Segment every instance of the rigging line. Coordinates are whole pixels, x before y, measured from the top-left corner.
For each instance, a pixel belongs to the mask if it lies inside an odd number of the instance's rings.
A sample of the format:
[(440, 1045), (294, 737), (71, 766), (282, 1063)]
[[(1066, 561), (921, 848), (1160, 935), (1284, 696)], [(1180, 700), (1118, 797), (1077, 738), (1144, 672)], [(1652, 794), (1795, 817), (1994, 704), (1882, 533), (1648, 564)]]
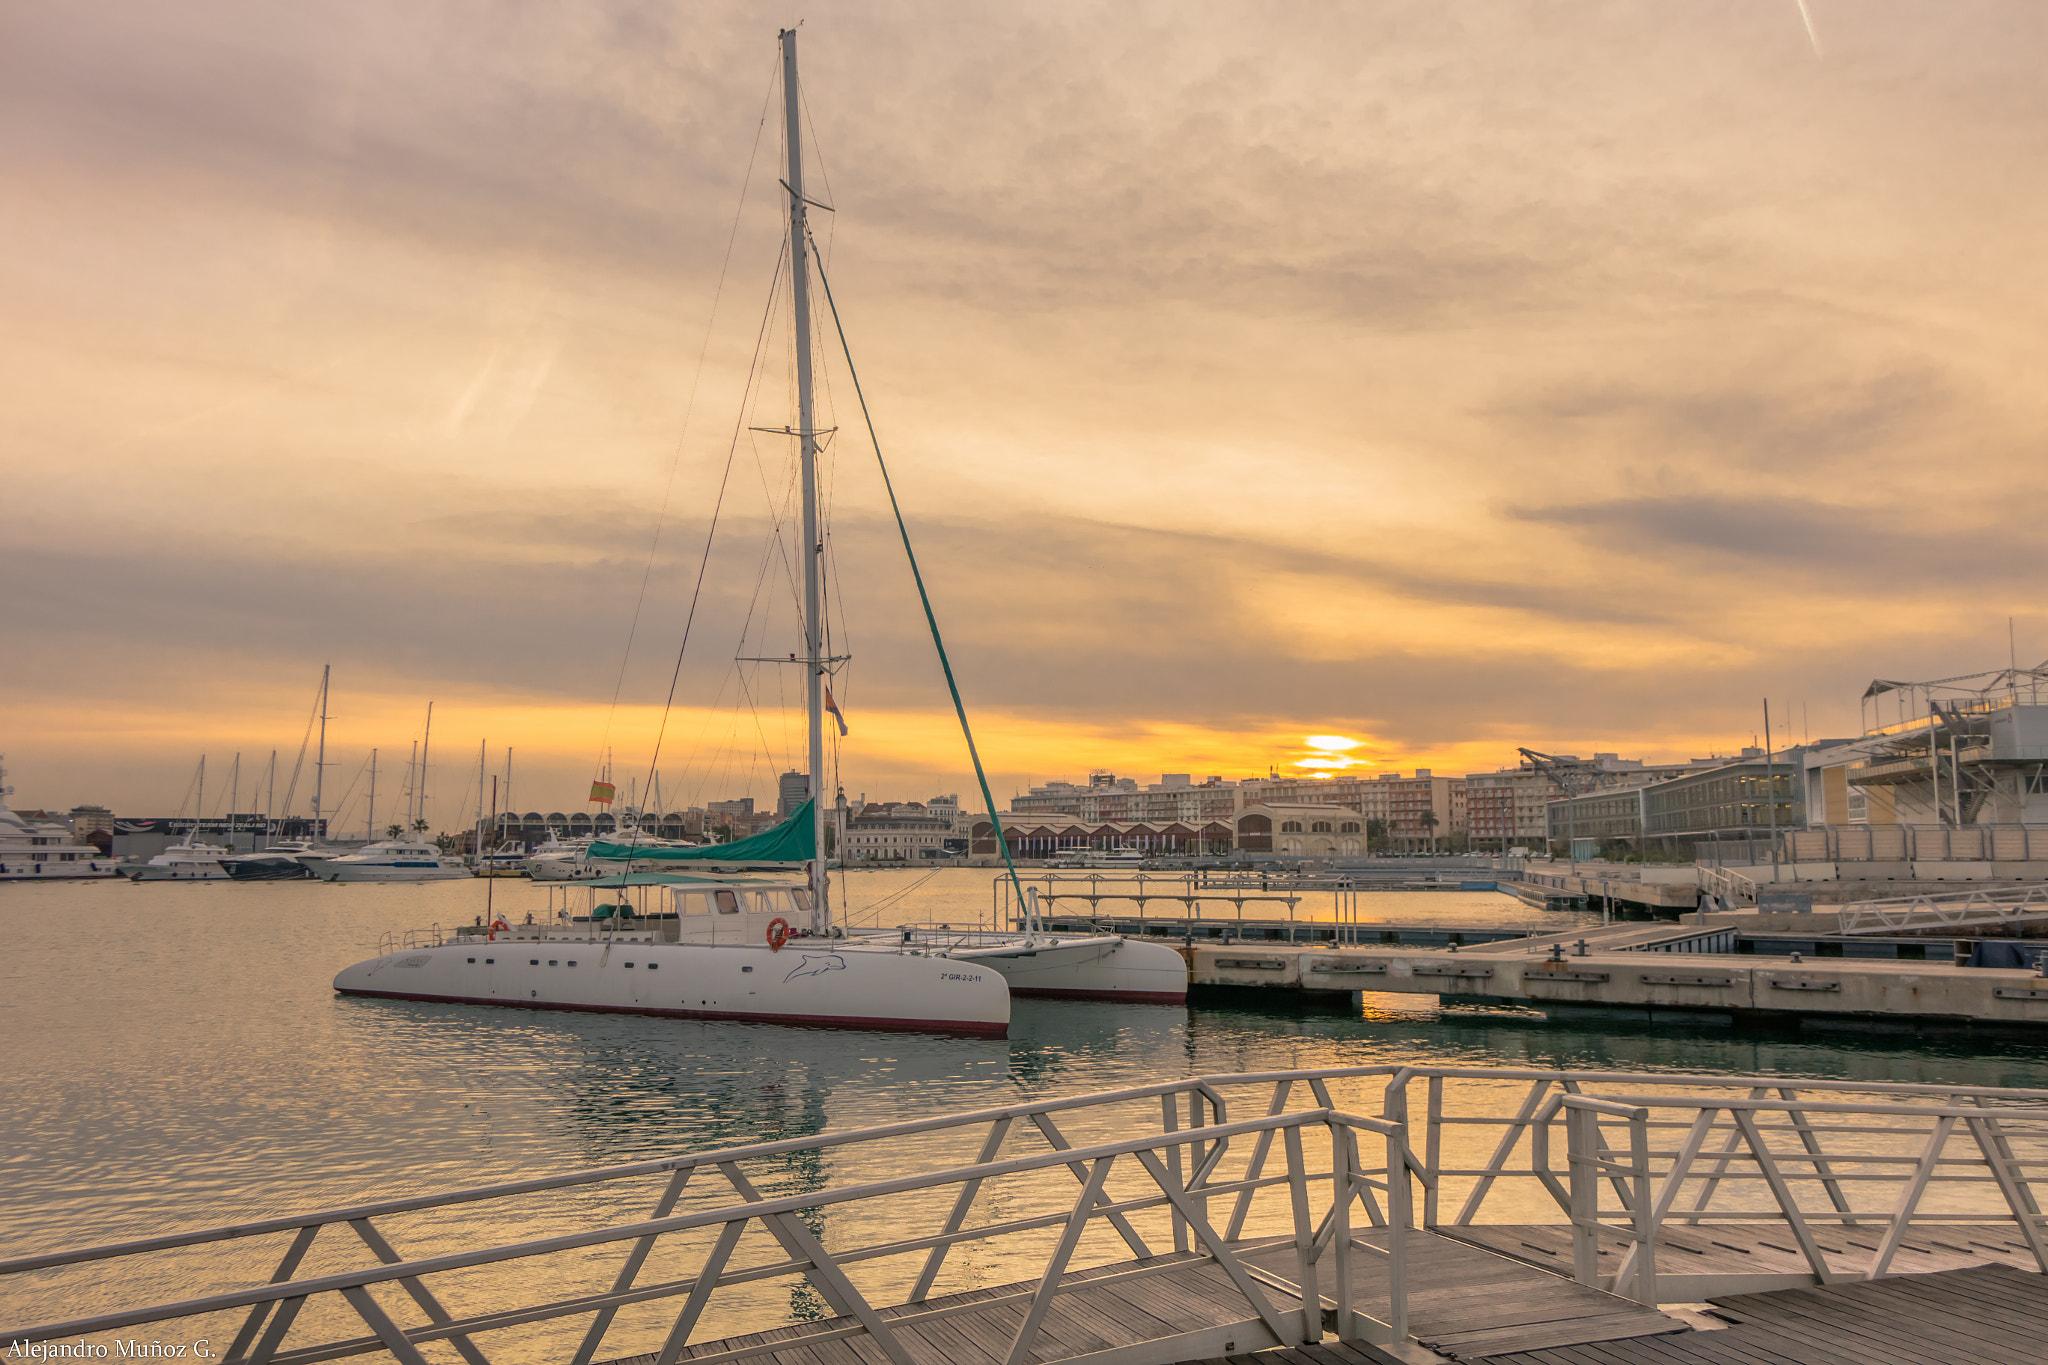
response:
[(931, 634), (989, 815), (993, 834), (1000, 849), (1021, 909), (1027, 902), (987, 781), (986, 776), (935, 616), (879, 444), (872, 419), (822, 262), (818, 273), (849, 368), (849, 372), (880, 471)]
[[(650, 777), (658, 763), (662, 745), (699, 603), (740, 437), (744, 427), (746, 407), (743, 398), (730, 441), (687, 613), (683, 632), (652, 751), (649, 767)], [(773, 289), (757, 335), (755, 351), (756, 367), (773, 311)], [(631, 848), (636, 848), (640, 838), (640, 826), (636, 821)], [(778, 278), (781, 270), (781, 255), (775, 268)], [(750, 369), (749, 388), (755, 370)]]
[(689, 392), (662, 499), (657, 512), (641, 584), (635, 604), (613, 698), (604, 729), (604, 741), (608, 741), (620, 699), (632, 649), (665, 522), (666, 509), (669, 505), (714, 328), (718, 308), (729, 271), (753, 171), (758, 162), (759, 145), (773, 98), (780, 66), (779, 59), (773, 68), (739, 196)]

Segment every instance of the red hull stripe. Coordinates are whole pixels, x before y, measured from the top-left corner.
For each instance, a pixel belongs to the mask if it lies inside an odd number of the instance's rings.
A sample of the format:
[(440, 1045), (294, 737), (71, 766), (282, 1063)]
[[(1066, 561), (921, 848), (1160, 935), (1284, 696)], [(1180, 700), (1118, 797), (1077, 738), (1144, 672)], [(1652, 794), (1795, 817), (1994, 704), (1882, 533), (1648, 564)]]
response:
[(871, 1031), (929, 1032), (1007, 1038), (1007, 1022), (931, 1021), (824, 1015), (776, 1015), (706, 1010), (564, 1004), (534, 1000), (492, 1000), (413, 993), (343, 989), (337, 988), (337, 994), (428, 1003), (475, 1005), (555, 1011), (639, 1015), (689, 1019), (732, 1021), (818, 1028), (844, 1028)]
[(1105, 990), (1019, 987), (1013, 984), (1009, 990), (1013, 997), (1031, 997), (1099, 1000), (1134, 1003), (1185, 1005), (1185, 992), (1148, 992)]

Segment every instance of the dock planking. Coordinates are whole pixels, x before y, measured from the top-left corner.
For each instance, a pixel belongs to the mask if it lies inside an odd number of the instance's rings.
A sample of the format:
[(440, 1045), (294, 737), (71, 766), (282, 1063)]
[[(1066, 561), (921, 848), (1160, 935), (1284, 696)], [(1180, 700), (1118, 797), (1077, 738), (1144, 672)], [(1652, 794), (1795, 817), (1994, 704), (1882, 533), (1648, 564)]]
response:
[[(1270, 1351), (1273, 1338), (1218, 1264), (1184, 1253), (1122, 1262), (1065, 1274), (1027, 1359), (1046, 1365), (1116, 1352), (1123, 1365), (1142, 1360), (1169, 1365), (1196, 1358), (1221, 1360), (1259, 1352), (1260, 1361), (1307, 1352), (1289, 1365), (1351, 1365), (1388, 1359), (1353, 1344), (1334, 1341)], [(1686, 1331), (1686, 1324), (1653, 1309), (1576, 1283), (1488, 1249), (1412, 1230), (1407, 1240), (1410, 1334), (1436, 1351), (1462, 1356), (1477, 1350), (1527, 1349)], [(1022, 1281), (878, 1310), (897, 1332), (916, 1365), (1004, 1365), (1038, 1281)], [(679, 1360), (728, 1359), (737, 1351), (765, 1365), (889, 1365), (875, 1341), (853, 1333), (855, 1319), (839, 1317), (688, 1346)], [(1233, 1246), (1278, 1313), (1298, 1318), (1301, 1306), (1295, 1245), (1289, 1239)], [(1357, 1311), (1381, 1318), (1390, 1311), (1381, 1258), (1354, 1252), (1353, 1289)], [(1327, 1330), (1335, 1331), (1335, 1303), (1327, 1260), (1318, 1285)], [(611, 1365), (657, 1365), (657, 1353), (615, 1360)], [(1360, 1233), (1358, 1241), (1385, 1246), (1386, 1232)]]
[[(1689, 1275), (1778, 1277), (1812, 1282), (1812, 1270), (1790, 1231), (1782, 1223), (1753, 1225), (1709, 1221), (1688, 1225), (1675, 1213), (1657, 1232), (1657, 1269), (1660, 1282)], [(1924, 1274), (1994, 1264), (2031, 1273), (2039, 1268), (2017, 1229), (2007, 1233), (1975, 1224), (1954, 1227), (1932, 1224), (1910, 1230), (1901, 1240), (1888, 1269), (1894, 1275)], [(1568, 1276), (1573, 1263), (1571, 1229), (1565, 1226), (1479, 1224), (1436, 1228), (1441, 1235)], [(1882, 1243), (1883, 1226), (1828, 1223), (1816, 1219), (1808, 1225), (1831, 1273), (1853, 1278), (1866, 1274)], [(1602, 1228), (1598, 1240), (1602, 1272), (1611, 1274), (1630, 1245), (1620, 1234)], [(1795, 1288), (1794, 1284), (1762, 1285), (1758, 1288)]]
[(1925, 1365), (1929, 1362), (1966, 1361), (1992, 1365), (2035, 1365), (2044, 1358), (2041, 1323), (2048, 1320), (2048, 1276), (1996, 1264), (1765, 1293), (1717, 1297), (1709, 1301), (1714, 1315), (1730, 1322), (1727, 1329), (1606, 1343), (1577, 1345), (1487, 1357), (1487, 1365), (1765, 1365), (1790, 1360), (1806, 1365)]

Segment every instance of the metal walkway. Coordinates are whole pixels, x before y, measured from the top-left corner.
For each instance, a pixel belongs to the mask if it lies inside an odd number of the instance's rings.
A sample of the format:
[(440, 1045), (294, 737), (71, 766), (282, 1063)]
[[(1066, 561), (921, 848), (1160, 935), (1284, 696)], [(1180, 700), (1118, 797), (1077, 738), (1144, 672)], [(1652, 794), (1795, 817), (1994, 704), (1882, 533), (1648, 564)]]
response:
[(365, 1355), (421, 1365), (632, 1359), (642, 1365), (1164, 1365), (1282, 1348), (1290, 1365), (1557, 1355), (1543, 1365), (1718, 1358), (1629, 1354), (1711, 1344), (1662, 1307), (1772, 1291), (1894, 1285), (1888, 1276), (1989, 1262), (2038, 1286), (2048, 1268), (2048, 1092), (1688, 1075), (1370, 1066), (1206, 1077), (980, 1111), (66, 1250), (15, 1249), (0, 1265), (1, 1340), (22, 1343), (207, 1338), (220, 1365), (307, 1365)]
[(2042, 1342), (2042, 1324), (2048, 1321), (2048, 1278), (2003, 1267), (1983, 1267), (1774, 1293), (1721, 1297), (1711, 1300), (1714, 1314), (1734, 1324), (1725, 1329), (1591, 1347), (1577, 1346), (1490, 1357), (1488, 1365), (1763, 1365), (1767, 1362), (1794, 1361), (1811, 1365), (2037, 1365), (2048, 1353)]

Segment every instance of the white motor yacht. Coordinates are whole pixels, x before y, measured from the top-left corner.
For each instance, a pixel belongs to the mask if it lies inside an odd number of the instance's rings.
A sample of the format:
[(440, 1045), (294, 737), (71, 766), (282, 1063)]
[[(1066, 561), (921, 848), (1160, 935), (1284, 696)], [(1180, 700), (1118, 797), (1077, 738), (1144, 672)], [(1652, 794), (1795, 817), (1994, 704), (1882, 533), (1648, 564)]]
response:
[(402, 840), (386, 840), (367, 845), (351, 853), (320, 858), (308, 857), (303, 860), (317, 879), (333, 882), (413, 882), (468, 877), (471, 873), (460, 857), (443, 853), (431, 843)]
[(30, 823), (8, 807), (5, 798), (13, 790), (0, 784), (0, 880), (48, 880), (113, 877), (120, 874), (117, 862), (90, 845), (76, 843), (69, 829), (57, 823)]
[(122, 868), (123, 873), (136, 882), (175, 881), (215, 881), (228, 879), (229, 874), (221, 862), (235, 852), (230, 847), (199, 842), (189, 833), (183, 842), (169, 846), (143, 864)]
[(796, 927), (811, 924), (810, 885), (802, 876), (753, 880), (633, 873), (563, 891), (587, 897), (586, 913), (572, 916), (566, 906), (541, 923), (477, 925), (446, 938), (430, 934), (343, 970), (333, 981), (340, 994), (407, 1000), (802, 1025), (1005, 1036), (1010, 1014), (1008, 989), (1002, 974), (916, 943), (885, 944), (801, 935)]
[(549, 838), (527, 855), (523, 862), (524, 869), (532, 879), (540, 881), (587, 880), (603, 875), (602, 870), (587, 867), (581, 857), (593, 841), (590, 837), (564, 838), (557, 832), (551, 832)]
[(231, 879), (247, 881), (305, 879), (314, 875), (307, 859), (320, 860), (339, 856), (339, 850), (328, 849), (304, 840), (285, 840), (251, 852), (222, 858), (222, 866)]

